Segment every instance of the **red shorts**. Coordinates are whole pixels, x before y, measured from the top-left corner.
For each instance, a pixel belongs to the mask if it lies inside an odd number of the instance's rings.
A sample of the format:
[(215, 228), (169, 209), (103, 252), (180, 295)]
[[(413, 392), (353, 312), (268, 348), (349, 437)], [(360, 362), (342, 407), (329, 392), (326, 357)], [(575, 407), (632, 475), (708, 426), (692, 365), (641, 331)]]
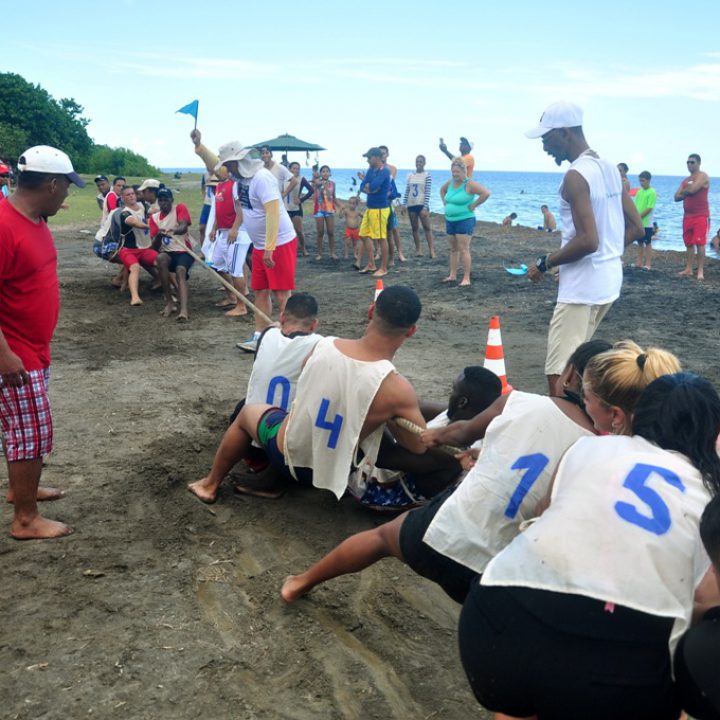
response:
[(360, 240), (359, 232), (359, 228), (350, 228), (346, 227), (344, 233), (344, 237), (348, 238), (354, 241)]
[(263, 263), (264, 250), (252, 248), (252, 265), (251, 286), (254, 291), (267, 289), (281, 291), (294, 289), (297, 252), (297, 237), (290, 242), (275, 248), (273, 255), (275, 267), (269, 268)]
[(693, 246), (703, 246), (707, 244), (707, 238), (709, 227), (709, 217), (692, 215), (683, 217), (683, 241), (686, 247)]
[(146, 267), (150, 267), (154, 265), (158, 255), (156, 251), (149, 248), (145, 249), (135, 249), (123, 248), (119, 251), (118, 256), (122, 264), (129, 270), (131, 266), (138, 263)]
[(0, 378), (0, 421), (7, 462), (13, 462), (38, 459), (50, 453), (52, 449), (53, 432), (52, 417), (48, 397), (49, 369), (45, 369), (28, 371), (29, 382), (18, 388), (5, 385)]

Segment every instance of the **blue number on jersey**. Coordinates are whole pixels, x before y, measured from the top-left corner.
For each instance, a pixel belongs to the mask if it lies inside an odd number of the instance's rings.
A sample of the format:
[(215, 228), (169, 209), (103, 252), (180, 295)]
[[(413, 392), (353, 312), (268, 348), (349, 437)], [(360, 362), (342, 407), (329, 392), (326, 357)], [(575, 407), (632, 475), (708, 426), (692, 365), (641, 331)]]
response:
[(617, 513), (622, 519), (643, 529), (658, 535), (663, 535), (670, 529), (672, 522), (669, 510), (659, 493), (646, 485), (653, 475), (657, 475), (667, 483), (681, 492), (685, 493), (685, 487), (678, 475), (663, 467), (639, 463), (632, 468), (622, 485), (629, 489), (646, 505), (650, 512), (646, 514), (641, 513), (633, 504), (621, 501), (616, 502), (614, 508)]
[(287, 410), (289, 406), (290, 388), (290, 382), (285, 376), (275, 376), (270, 380), (267, 393), (266, 402), (271, 405), (275, 405), (275, 399), (276, 389), (278, 385), (281, 387), (281, 398), (278, 406), (284, 410)]
[(526, 470), (512, 496), (504, 514), (508, 519), (514, 519), (518, 512), (522, 502), (531, 488), (543, 471), (549, 462), (549, 458), (540, 452), (519, 457), (511, 467), (511, 469), (524, 469)]
[(328, 430), (330, 431), (328, 441), (328, 448), (332, 449), (336, 448), (343, 422), (343, 416), (338, 413), (331, 422), (327, 419), (327, 415), (331, 402), (327, 399), (322, 399), (315, 423), (315, 427)]

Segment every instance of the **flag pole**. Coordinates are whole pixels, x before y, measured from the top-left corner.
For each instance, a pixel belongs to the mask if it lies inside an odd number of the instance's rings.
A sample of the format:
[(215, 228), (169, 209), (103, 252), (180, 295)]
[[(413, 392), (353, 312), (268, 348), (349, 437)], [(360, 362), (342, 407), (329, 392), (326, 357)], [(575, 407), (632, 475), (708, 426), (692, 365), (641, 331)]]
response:
[(199, 112), (199, 101), (198, 99), (197, 104), (195, 118), (195, 120), (194, 129), (197, 130), (197, 116)]

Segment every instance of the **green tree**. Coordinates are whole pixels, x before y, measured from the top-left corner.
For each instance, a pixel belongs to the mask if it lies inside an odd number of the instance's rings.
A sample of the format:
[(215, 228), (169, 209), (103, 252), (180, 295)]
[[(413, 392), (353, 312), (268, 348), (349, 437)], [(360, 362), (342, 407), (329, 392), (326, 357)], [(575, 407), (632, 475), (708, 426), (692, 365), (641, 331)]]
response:
[(14, 162), (25, 149), (29, 146), (27, 133), (21, 129), (0, 121), (0, 158)]

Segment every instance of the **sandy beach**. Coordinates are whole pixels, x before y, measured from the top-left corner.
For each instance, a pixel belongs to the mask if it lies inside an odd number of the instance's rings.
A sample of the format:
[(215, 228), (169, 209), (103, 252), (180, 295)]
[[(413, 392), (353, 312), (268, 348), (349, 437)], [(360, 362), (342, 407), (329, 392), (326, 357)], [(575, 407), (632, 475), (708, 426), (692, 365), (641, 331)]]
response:
[[(10, 505), (1, 514), (0, 666), (4, 717), (20, 720), (43, 718), (124, 718), (161, 720), (203, 718), (418, 720), (484, 718), (468, 688), (455, 645), (458, 607), (438, 589), (390, 559), (361, 574), (332, 581), (288, 608), (277, 592), (284, 576), (304, 568), (351, 533), (386, 521), (346, 499), (339, 502), (327, 492), (293, 489), (277, 502), (237, 496), (224, 484), (217, 505), (203, 506), (184, 489), (208, 469), (230, 412), (245, 392), (253, 358), (234, 347), (252, 331), (251, 319), (227, 319), (213, 304), (219, 299), (218, 284), (200, 267), (191, 274), (190, 322), (183, 325), (161, 318), (162, 296), (140, 287), (146, 304), (136, 309), (109, 282), (115, 268), (96, 259), (90, 248), (95, 226), (56, 230), (62, 305), (54, 346), (51, 390), (56, 426), (56, 446), (43, 476), (44, 483), (65, 489), (68, 497), (44, 508), (46, 514), (74, 525), (75, 535), (58, 541), (21, 543), (9, 539)], [(407, 224), (401, 224), (408, 263), (396, 264), (384, 282), (413, 286), (424, 303), (418, 332), (398, 353), (395, 364), (425, 399), (445, 400), (453, 377), (465, 366), (482, 363), (490, 316), (499, 314), (509, 381), (517, 388), (541, 393), (547, 327), (557, 291), (550, 279), (537, 286), (503, 271), (559, 246), (559, 235), (479, 222), (473, 242), (473, 284), (469, 289), (441, 284), (447, 272), (447, 242), (443, 232), (437, 232), (438, 259), (417, 258)], [(623, 293), (597, 335), (612, 341), (628, 338), (676, 352), (688, 370), (699, 372), (719, 386), (717, 306), (720, 300), (720, 265), (710, 259), (704, 284), (675, 275), (684, 265), (680, 252), (656, 253), (651, 272), (626, 267)], [(297, 286), (320, 301), (321, 333), (354, 337), (363, 332), (375, 280), (352, 271), (349, 261), (298, 259)], [(312, 217), (305, 224), (309, 247), (315, 248)]]

